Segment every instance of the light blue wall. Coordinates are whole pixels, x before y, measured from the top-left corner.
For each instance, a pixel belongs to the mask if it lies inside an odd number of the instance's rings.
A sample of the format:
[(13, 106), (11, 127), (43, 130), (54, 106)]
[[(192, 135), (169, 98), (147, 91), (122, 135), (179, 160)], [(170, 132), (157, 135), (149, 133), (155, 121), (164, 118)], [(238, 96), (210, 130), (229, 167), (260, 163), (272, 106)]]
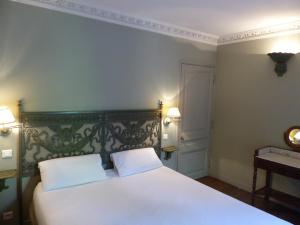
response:
[(14, 104), (19, 97), (25, 97), (27, 109), (33, 110), (100, 109), (120, 109), (156, 107), (157, 100), (166, 97), (172, 98), (178, 96), (178, 87), (180, 62), (191, 62), (206, 65), (215, 65), (215, 47), (198, 44), (149, 32), (137, 30), (94, 20), (15, 3), (0, 2), (0, 25), (1, 29), (0, 44), (1, 51), (0, 60), (0, 103)]
[[(176, 105), (178, 101), (180, 70), (180, 66), (182, 62), (214, 66), (216, 58), (215, 47), (153, 33), (120, 26), (81, 17), (24, 5), (6, 0), (0, 0), (0, 105), (8, 105), (16, 113), (16, 104), (18, 99), (25, 98), (25, 110), (37, 110), (41, 111), (54, 110), (87, 110), (155, 108), (159, 99), (166, 100), (168, 105)], [(0, 160), (0, 170), (16, 167), (16, 161), (17, 139), (15, 134), (7, 138), (0, 137), (0, 149), (13, 148), (14, 152), (14, 160)], [(15, 201), (15, 196), (11, 193), (14, 189), (13, 181), (9, 181), (13, 188), (0, 194), (0, 206), (1, 212)], [(176, 127), (172, 126), (164, 132), (169, 132), (169, 141), (164, 141), (164, 145), (177, 143)], [(166, 164), (176, 169), (176, 155)]]

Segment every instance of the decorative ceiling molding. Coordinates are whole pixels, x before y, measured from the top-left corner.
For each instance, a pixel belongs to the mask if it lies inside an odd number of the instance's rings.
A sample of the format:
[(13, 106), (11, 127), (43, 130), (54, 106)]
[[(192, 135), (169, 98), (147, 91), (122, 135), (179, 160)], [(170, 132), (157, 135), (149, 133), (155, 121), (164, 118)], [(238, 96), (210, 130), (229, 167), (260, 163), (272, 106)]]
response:
[(217, 46), (218, 36), (205, 33), (186, 28), (176, 26), (160, 22), (136, 17), (117, 12), (104, 9), (97, 8), (82, 4), (77, 3), (67, 0), (10, 0), (17, 2), (40, 7), (59, 11), (82, 16), (121, 25), (154, 32), (176, 37), (182, 38), (195, 41)]
[(294, 33), (300, 33), (300, 21), (295, 21), (297, 22), (293, 22), (275, 26), (267, 27), (259, 29), (255, 29), (242, 32), (236, 33), (220, 36), (219, 40), (218, 41), (218, 45), (222, 45), (234, 43), (247, 41), (261, 39), (277, 36), (289, 34)]
[(300, 21), (274, 26), (251, 30), (219, 36), (202, 32), (195, 30), (148, 19), (144, 19), (118, 12), (73, 2), (72, 0), (10, 0), (12, 1), (49, 9), (91, 18), (116, 24), (149, 31), (190, 40), (208, 44), (216, 46), (248, 41), (267, 38), (282, 35), (293, 33), (300, 33)]

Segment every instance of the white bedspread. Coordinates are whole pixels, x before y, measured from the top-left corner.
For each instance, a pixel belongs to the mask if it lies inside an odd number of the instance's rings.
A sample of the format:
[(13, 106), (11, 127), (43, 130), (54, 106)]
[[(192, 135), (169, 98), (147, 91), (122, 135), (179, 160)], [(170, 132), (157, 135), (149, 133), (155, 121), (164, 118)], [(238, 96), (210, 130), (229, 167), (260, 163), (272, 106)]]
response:
[(126, 177), (120, 177), (113, 175), (108, 180), (57, 190), (47, 192), (43, 192), (41, 184), (38, 184), (34, 193), (34, 203), (36, 215), (39, 225), (287, 225), (289, 223), (241, 202), (165, 167), (139, 174)]

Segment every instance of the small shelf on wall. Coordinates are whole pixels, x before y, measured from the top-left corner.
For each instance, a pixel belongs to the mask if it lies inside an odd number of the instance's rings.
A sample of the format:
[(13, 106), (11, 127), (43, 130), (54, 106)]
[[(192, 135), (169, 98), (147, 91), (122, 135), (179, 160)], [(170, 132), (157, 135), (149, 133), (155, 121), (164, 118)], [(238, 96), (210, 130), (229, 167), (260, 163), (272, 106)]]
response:
[(13, 178), (17, 176), (17, 171), (13, 169), (14, 170), (8, 170), (0, 171), (0, 192), (2, 192), (4, 190), (9, 188), (9, 187), (5, 185), (5, 183), (6, 179)]
[(165, 155), (164, 159), (167, 160), (171, 158), (172, 153), (176, 151), (176, 147), (174, 146), (165, 146), (167, 147), (163, 147), (162, 150), (165, 154)]

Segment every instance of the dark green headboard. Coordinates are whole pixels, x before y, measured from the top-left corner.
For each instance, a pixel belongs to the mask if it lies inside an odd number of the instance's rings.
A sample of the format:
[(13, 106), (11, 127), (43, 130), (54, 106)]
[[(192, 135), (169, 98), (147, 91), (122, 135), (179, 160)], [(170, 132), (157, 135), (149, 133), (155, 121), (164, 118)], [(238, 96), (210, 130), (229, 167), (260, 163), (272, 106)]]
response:
[(20, 164), (21, 176), (32, 176), (37, 174), (38, 170), (37, 166), (38, 162), (49, 159), (87, 154), (96, 153), (100, 153), (103, 163), (105, 169), (113, 168), (110, 159), (110, 153), (132, 149), (153, 146), (159, 157), (161, 153), (161, 110), (162, 104), (160, 103), (158, 109), (148, 110), (105, 111), (73, 112), (23, 112), (21, 103), (20, 108), (20, 121), (23, 125), (21, 129), (20, 142), (21, 151)]

